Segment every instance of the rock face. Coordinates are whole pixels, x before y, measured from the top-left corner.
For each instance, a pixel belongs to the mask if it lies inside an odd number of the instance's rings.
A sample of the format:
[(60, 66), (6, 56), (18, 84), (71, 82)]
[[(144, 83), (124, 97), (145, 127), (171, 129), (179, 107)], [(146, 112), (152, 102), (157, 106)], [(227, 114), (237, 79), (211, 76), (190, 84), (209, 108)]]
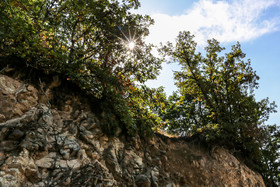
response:
[(168, 187), (189, 186), (212, 186), (216, 187), (223, 186), (265, 186), (261, 176), (240, 162), (225, 149), (217, 148), (210, 151), (191, 142), (157, 135), (149, 141), (143, 141), (138, 137), (128, 138), (123, 136), (111, 138), (102, 133), (101, 128), (102, 122), (92, 111), (90, 106), (81, 98), (71, 94), (62, 101), (63, 105), (58, 109), (50, 106), (46, 99), (40, 99), (44, 93), (32, 86), (0, 74), (0, 186), (11, 186), (15, 187), (24, 186), (95, 186), (101, 187), (110, 186)]

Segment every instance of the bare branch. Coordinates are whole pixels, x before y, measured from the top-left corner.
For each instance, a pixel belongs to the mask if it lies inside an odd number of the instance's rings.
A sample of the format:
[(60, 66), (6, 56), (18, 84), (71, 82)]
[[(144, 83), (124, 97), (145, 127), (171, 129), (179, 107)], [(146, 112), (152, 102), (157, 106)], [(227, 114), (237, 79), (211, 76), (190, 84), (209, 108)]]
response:
[(47, 100), (47, 102), (49, 106), (50, 108), (51, 106), (48, 95), (47, 94), (44, 90), (43, 87), (43, 85), (40, 78), (39, 77), (40, 86), (41, 90), (45, 96)]
[(34, 107), (33, 106), (30, 110), (20, 117), (18, 118), (11, 119), (5, 122), (1, 123), (0, 122), (0, 127), (4, 126), (5, 127), (19, 127), (23, 125), (22, 121), (28, 122), (32, 120), (36, 113), (37, 109)]
[(18, 89), (20, 90), (16, 91), (16, 93), (14, 95), (14, 100), (16, 104), (18, 102), (17, 99), (18, 94), (22, 92), (26, 89), (26, 85), (24, 84)]

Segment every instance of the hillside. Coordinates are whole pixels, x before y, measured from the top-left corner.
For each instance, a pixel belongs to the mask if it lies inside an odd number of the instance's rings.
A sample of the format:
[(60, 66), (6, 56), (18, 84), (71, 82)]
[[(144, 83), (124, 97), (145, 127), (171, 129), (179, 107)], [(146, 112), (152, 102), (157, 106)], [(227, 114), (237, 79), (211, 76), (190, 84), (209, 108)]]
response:
[(194, 139), (172, 138), (156, 133), (153, 138), (144, 140), (137, 135), (129, 137), (119, 130), (114, 137), (109, 137), (102, 130), (102, 125), (107, 122), (103, 119), (104, 113), (87, 98), (79, 95), (63, 84), (55, 77), (49, 82), (42, 81), (40, 85), (36, 85), (4, 75), (0, 73), (0, 186), (121, 186), (137, 186), (141, 187), (158, 186), (174, 187), (179, 186), (211, 186), (215, 187), (224, 186), (265, 186), (262, 177), (237, 160), (229, 151), (220, 147), (216, 147), (210, 150)]

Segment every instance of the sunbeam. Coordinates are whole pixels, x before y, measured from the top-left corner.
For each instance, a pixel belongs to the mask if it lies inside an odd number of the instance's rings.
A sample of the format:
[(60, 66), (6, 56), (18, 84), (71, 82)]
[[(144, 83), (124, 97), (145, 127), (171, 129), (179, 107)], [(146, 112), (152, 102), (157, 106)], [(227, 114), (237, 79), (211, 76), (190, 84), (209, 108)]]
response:
[(135, 42), (134, 41), (130, 41), (128, 44), (129, 51), (130, 49), (132, 51), (135, 47)]
[(134, 31), (133, 34), (129, 28), (128, 31), (128, 35), (125, 34), (121, 29), (120, 27), (119, 29), (120, 31), (124, 37), (124, 39), (120, 37), (118, 37), (122, 42), (125, 47), (128, 51), (129, 53), (134, 52), (136, 51), (137, 45), (139, 38), (141, 38), (142, 35), (141, 35), (137, 37), (136, 38), (136, 34)]

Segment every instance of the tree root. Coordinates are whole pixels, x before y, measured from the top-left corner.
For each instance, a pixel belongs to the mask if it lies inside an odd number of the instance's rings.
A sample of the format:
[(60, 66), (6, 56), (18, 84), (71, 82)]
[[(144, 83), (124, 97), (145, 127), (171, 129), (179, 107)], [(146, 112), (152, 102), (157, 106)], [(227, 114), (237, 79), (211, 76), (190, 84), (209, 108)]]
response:
[(22, 125), (27, 123), (28, 122), (32, 121), (36, 115), (38, 108), (32, 107), (32, 108), (20, 117), (8, 120), (8, 121), (1, 123), (0, 122), (0, 127), (9, 127), (7, 128), (16, 127), (21, 127)]

